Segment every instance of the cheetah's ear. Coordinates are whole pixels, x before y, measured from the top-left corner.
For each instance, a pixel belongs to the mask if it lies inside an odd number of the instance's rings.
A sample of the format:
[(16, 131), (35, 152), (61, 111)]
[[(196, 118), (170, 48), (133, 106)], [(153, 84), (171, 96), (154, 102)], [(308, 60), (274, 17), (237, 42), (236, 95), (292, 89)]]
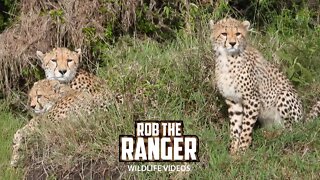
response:
[(212, 20), (209, 21), (210, 29), (213, 30), (214, 25), (214, 21)]
[(56, 83), (54, 87), (54, 92), (60, 96), (58, 97), (62, 97), (63, 96), (70, 91), (70, 87), (68, 85), (64, 84), (63, 84), (58, 81), (57, 85)]
[(80, 63), (82, 59), (81, 55), (82, 51), (81, 53), (81, 48), (77, 48), (79, 49), (75, 49), (75, 53), (76, 52), (78, 56), (79, 61)]
[(36, 54), (38, 58), (42, 61), (45, 55), (44, 53), (40, 51), (36, 51)]
[(246, 30), (249, 30), (250, 26), (250, 22), (248, 21), (243, 21), (242, 24)]
[(75, 49), (75, 53), (76, 51), (78, 55), (81, 55), (81, 48), (77, 48), (79, 49)]
[(51, 80), (48, 82), (52, 85), (54, 92), (59, 93), (62, 85), (61, 84), (58, 80)]

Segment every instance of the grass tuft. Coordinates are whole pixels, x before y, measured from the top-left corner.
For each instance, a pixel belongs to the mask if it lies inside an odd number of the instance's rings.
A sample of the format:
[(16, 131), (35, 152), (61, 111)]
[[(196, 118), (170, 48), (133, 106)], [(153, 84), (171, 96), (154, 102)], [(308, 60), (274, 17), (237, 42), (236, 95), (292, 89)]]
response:
[[(201, 17), (199, 22), (189, 17), (200, 25), (191, 27), (191, 32), (181, 31), (176, 32), (176, 40), (161, 42), (145, 37), (136, 38), (122, 35), (114, 44), (98, 43), (93, 48), (99, 56), (99, 64), (97, 68), (97, 74), (106, 80), (111, 89), (124, 94), (125, 102), (119, 109), (111, 109), (109, 113), (99, 113), (95, 116), (78, 118), (63, 122), (57, 126), (44, 120), (39, 135), (27, 143), (34, 148), (27, 151), (25, 165), (25, 169), (11, 170), (8, 166), (10, 155), (11, 139), (15, 131), (25, 123), (25, 118), (13, 114), (5, 103), (1, 108), (1, 129), (4, 133), (1, 142), (1, 149), (0, 170), (4, 172), (0, 177), (6, 179), (13, 179), (23, 176), (21, 172), (25, 171), (25, 177), (34, 178), (42, 175), (51, 178), (96, 178), (113, 177), (147, 179), (300, 179), (316, 179), (319, 175), (320, 123), (319, 119), (307, 124), (297, 123), (292, 130), (259, 128), (255, 130), (252, 147), (242, 156), (232, 158), (228, 154), (227, 149), (229, 138), (225, 104), (213, 84), (213, 75), (214, 61), (211, 44), (208, 38), (208, 20), (213, 16), (217, 18), (234, 11), (227, 4), (223, 4), (215, 14)], [(286, 10), (275, 15), (273, 19), (267, 21), (268, 25), (261, 27), (258, 32), (254, 23), (251, 38), (252, 45), (258, 48), (266, 59), (276, 64), (291, 80), (302, 98), (306, 109), (313, 103), (318, 95), (320, 84), (319, 75), (320, 65), (318, 61), (320, 44), (319, 37), (319, 26), (310, 25), (311, 17), (308, 10), (301, 8), (292, 13)], [(200, 140), (200, 163), (191, 163), (192, 171), (183, 173), (179, 172), (157, 172), (131, 173), (127, 171), (126, 163), (118, 163), (118, 139), (120, 134), (134, 134), (134, 120), (184, 120), (185, 133), (197, 135)], [(200, 13), (195, 6), (192, 11)], [(193, 32), (193, 28), (198, 30)]]

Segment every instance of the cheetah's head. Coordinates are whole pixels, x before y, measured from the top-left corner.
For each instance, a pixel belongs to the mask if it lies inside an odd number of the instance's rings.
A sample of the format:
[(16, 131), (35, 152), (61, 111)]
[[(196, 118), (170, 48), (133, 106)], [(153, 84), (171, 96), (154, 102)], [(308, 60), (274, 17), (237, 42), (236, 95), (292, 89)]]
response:
[(231, 18), (226, 18), (214, 23), (211, 19), (210, 21), (211, 35), (211, 39), (213, 43), (214, 49), (217, 52), (222, 53), (226, 53), (232, 55), (237, 54), (243, 51), (246, 47), (246, 38), (248, 30), (250, 26), (250, 22), (246, 21), (241, 22), (235, 19)]
[(43, 113), (49, 110), (55, 103), (56, 102), (63, 97), (72, 90), (68, 85), (60, 83), (58, 80), (51, 80), (46, 79), (35, 82), (33, 86), (30, 90), (28, 94), (29, 100), (29, 104), (34, 113), (39, 114)]
[(71, 81), (74, 77), (77, 71), (79, 65), (80, 59), (81, 50), (79, 49), (72, 51), (66, 48), (54, 48), (51, 52), (45, 53), (45, 54), (40, 51), (35, 52), (40, 59), (42, 63), (42, 67), (45, 71), (46, 77), (48, 79), (53, 79), (58, 80), (62, 82), (67, 82)]

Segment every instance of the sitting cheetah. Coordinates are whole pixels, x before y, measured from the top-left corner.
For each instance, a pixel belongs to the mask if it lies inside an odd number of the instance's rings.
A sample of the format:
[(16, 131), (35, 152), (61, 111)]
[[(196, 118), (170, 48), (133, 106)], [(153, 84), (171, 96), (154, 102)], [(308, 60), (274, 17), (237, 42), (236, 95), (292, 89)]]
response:
[[(215, 80), (219, 91), (226, 100), (226, 104), (229, 106), (228, 111), (230, 122), (230, 136), (231, 142), (229, 152), (233, 154), (248, 148), (252, 140), (252, 131), (257, 119), (264, 125), (277, 124), (290, 129), (292, 123), (303, 119), (303, 109), (301, 101), (292, 85), (283, 73), (263, 58), (259, 51), (247, 44), (247, 36), (250, 23), (246, 21), (241, 22), (232, 18), (226, 18), (214, 23), (211, 19), (210, 23), (211, 31), (211, 38), (216, 58), (215, 65)], [(314, 113), (312, 117), (318, 114), (315, 107)]]
[(55, 48), (50, 52), (44, 54), (40, 51), (36, 52), (38, 56), (42, 63), (42, 68), (44, 69), (47, 79), (54, 79), (64, 83), (70, 84), (71, 88), (81, 91), (87, 91), (91, 93), (97, 92), (104, 84), (103, 80), (88, 72), (84, 70), (78, 69), (80, 62), (81, 49), (76, 49), (74, 52), (66, 48)]
[[(106, 86), (105, 81), (98, 77), (82, 69), (79, 69), (81, 50), (79, 49), (72, 51), (66, 48), (55, 48), (50, 52), (44, 54), (40, 51), (37, 51), (36, 53), (42, 64), (42, 68), (44, 69), (47, 79), (54, 79), (59, 81), (63, 83), (69, 84), (71, 88), (80, 91), (86, 91), (94, 95), (105, 90)], [(122, 96), (120, 94), (116, 94), (117, 101), (121, 103), (123, 102)]]
[(36, 111), (42, 114), (31, 119), (27, 125), (17, 131), (14, 136), (13, 141), (13, 151), (12, 155), (11, 164), (14, 168), (22, 157), (21, 150), (23, 146), (24, 141), (33, 134), (38, 129), (39, 123), (42, 119), (47, 119), (54, 123), (58, 123), (72, 116), (80, 117), (84, 115), (90, 115), (97, 109), (107, 110), (112, 103), (112, 96), (103, 95), (104, 98), (92, 96), (89, 92), (80, 92), (75, 90), (71, 88), (67, 85), (63, 84), (56, 80), (51, 80), (45, 79), (37, 82), (34, 85), (31, 89), (29, 94), (30, 102), (31, 107)]

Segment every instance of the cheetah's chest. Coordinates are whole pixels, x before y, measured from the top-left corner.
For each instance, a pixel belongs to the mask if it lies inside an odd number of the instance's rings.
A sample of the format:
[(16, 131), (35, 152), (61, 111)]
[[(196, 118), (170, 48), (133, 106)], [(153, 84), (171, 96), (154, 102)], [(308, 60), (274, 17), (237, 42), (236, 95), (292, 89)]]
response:
[(216, 83), (220, 93), (226, 98), (233, 101), (238, 102), (242, 101), (241, 100), (242, 96), (238, 88), (238, 83), (236, 80), (236, 76), (237, 70), (233, 64), (237, 62), (230, 63), (233, 61), (228, 60), (227, 56), (220, 55), (216, 60), (216, 68), (215, 73)]

